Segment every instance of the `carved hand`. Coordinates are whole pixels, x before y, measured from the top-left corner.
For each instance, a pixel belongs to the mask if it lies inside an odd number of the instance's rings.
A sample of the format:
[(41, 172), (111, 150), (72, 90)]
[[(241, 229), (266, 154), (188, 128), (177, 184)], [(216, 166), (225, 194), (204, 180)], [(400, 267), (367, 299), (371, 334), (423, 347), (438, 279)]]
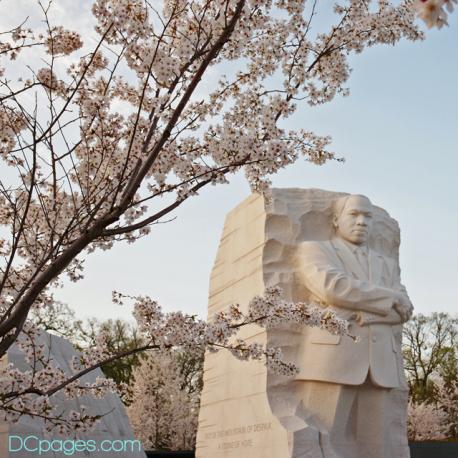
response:
[(413, 311), (413, 306), (410, 300), (407, 295), (400, 292), (399, 291), (396, 295), (393, 305), (393, 307), (399, 315), (404, 323), (405, 322), (408, 321), (412, 315)]

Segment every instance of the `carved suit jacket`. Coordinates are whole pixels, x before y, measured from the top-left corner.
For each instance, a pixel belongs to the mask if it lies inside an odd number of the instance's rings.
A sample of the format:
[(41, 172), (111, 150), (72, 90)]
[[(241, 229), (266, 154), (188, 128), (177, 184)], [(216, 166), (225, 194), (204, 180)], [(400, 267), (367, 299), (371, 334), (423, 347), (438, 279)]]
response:
[(369, 374), (373, 383), (382, 387), (392, 388), (397, 387), (406, 388), (401, 350), (402, 328), (401, 319), (392, 308), (395, 291), (406, 292), (400, 281), (399, 270), (395, 261), (368, 248), (368, 272), (363, 268), (347, 243), (337, 238), (330, 241), (317, 242), (311, 241), (302, 243), (298, 249), (298, 278), (309, 291), (312, 299), (333, 311), (339, 316), (350, 321), (350, 334), (358, 337), (357, 343), (348, 336), (332, 335), (327, 331), (316, 328), (305, 328), (298, 356), (300, 372), (296, 379), (321, 381), (353, 385), (363, 384)]

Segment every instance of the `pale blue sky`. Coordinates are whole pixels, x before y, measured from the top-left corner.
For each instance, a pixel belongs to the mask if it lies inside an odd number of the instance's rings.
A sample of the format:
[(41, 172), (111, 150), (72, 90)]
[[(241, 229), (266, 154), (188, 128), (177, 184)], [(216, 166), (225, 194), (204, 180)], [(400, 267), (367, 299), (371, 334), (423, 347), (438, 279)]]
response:
[[(352, 58), (353, 72), (349, 82), (351, 95), (321, 107), (311, 108), (303, 106), (290, 121), (292, 126), (332, 135), (333, 139), (332, 149), (345, 156), (346, 163), (332, 163), (319, 167), (300, 161), (272, 179), (276, 187), (315, 187), (331, 190), (365, 194), (376, 204), (385, 208), (399, 222), (401, 229), (401, 264), (403, 280), (418, 312), (445, 311), (458, 312), (458, 252), (456, 238), (458, 231), (458, 125), (458, 12), (450, 17), (450, 28), (428, 31), (426, 41), (374, 48)], [(107, 252), (98, 252), (89, 256), (86, 262), (85, 279), (75, 284), (65, 282), (65, 288), (57, 292), (56, 296), (78, 310), (79, 316), (116, 317), (130, 318), (129, 309), (110, 304), (112, 288), (130, 294), (147, 294), (161, 302), (167, 310), (179, 309), (205, 316), (209, 275), (216, 252), (225, 214), (249, 194), (249, 189), (242, 177), (236, 176), (230, 185), (209, 188), (178, 210), (174, 222), (154, 227), (150, 236), (132, 245), (122, 244)]]

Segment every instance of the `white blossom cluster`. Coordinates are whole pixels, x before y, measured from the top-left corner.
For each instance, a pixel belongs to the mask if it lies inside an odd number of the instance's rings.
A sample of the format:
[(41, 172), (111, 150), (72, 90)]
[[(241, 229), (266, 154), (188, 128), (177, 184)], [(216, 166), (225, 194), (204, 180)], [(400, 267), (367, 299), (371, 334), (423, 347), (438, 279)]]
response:
[(77, 32), (65, 30), (62, 26), (58, 26), (51, 29), (48, 33), (48, 37), (45, 41), (45, 45), (49, 54), (54, 55), (59, 54), (68, 55), (81, 48), (83, 44), (80, 36)]
[[(16, 143), (16, 139), (21, 130), (26, 129), (26, 122), (18, 111), (9, 107), (0, 107), (0, 157), (9, 165), (18, 165), (17, 161), (12, 160), (8, 153), (13, 149)], [(4, 196), (1, 196), (2, 199), (1, 204), (1, 212), (8, 212), (8, 206)]]
[[(11, 60), (15, 60), (20, 52), (26, 47), (30, 46), (29, 42), (35, 40), (35, 36), (33, 30), (29, 28), (25, 28), (21, 25), (18, 26), (9, 31), (9, 33), (3, 33), (0, 40), (0, 56), (5, 57)], [(0, 66), (0, 75), (2, 77), (4, 72)]]
[(57, 95), (65, 96), (66, 90), (67, 89), (63, 81), (57, 79), (56, 74), (49, 68), (42, 68), (37, 71), (36, 78), (39, 83), (43, 86), (43, 88), (49, 92), (53, 92)]
[(448, 429), (446, 412), (437, 407), (433, 404), (424, 402), (422, 403), (416, 403), (410, 400), (408, 407), (408, 433), (410, 440), (420, 441), (437, 440), (442, 440), (447, 438), (446, 433)]
[(458, 0), (414, 0), (414, 7), (418, 13), (418, 15), (426, 24), (430, 28), (436, 27), (440, 29), (445, 25), (448, 25), (447, 20), (448, 14), (453, 12), (456, 4), (458, 4)]
[(408, 432), (409, 440), (414, 441), (425, 441), (449, 439), (453, 437), (452, 429), (456, 427), (458, 419), (458, 380), (450, 381), (446, 384), (440, 375), (433, 373), (435, 393), (434, 399), (421, 402), (411, 399), (408, 406)]
[(151, 27), (148, 21), (148, 10), (145, 3), (141, 0), (96, 0), (93, 5), (92, 10), (93, 14), (98, 20), (98, 31), (102, 34), (106, 34), (108, 29), (107, 39), (111, 43), (121, 43), (125, 42), (123, 35), (127, 37), (148, 37), (151, 32)]

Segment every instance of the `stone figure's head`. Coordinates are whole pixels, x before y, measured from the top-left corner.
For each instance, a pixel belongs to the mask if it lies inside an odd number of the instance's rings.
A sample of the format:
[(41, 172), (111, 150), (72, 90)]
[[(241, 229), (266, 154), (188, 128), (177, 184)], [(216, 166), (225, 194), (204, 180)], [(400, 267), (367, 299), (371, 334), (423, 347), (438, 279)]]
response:
[(366, 197), (362, 195), (349, 195), (337, 199), (334, 205), (334, 218), (333, 223), (336, 231), (336, 235), (349, 242), (358, 245), (365, 245), (368, 240), (372, 226), (373, 220), (373, 210), (371, 201)]

